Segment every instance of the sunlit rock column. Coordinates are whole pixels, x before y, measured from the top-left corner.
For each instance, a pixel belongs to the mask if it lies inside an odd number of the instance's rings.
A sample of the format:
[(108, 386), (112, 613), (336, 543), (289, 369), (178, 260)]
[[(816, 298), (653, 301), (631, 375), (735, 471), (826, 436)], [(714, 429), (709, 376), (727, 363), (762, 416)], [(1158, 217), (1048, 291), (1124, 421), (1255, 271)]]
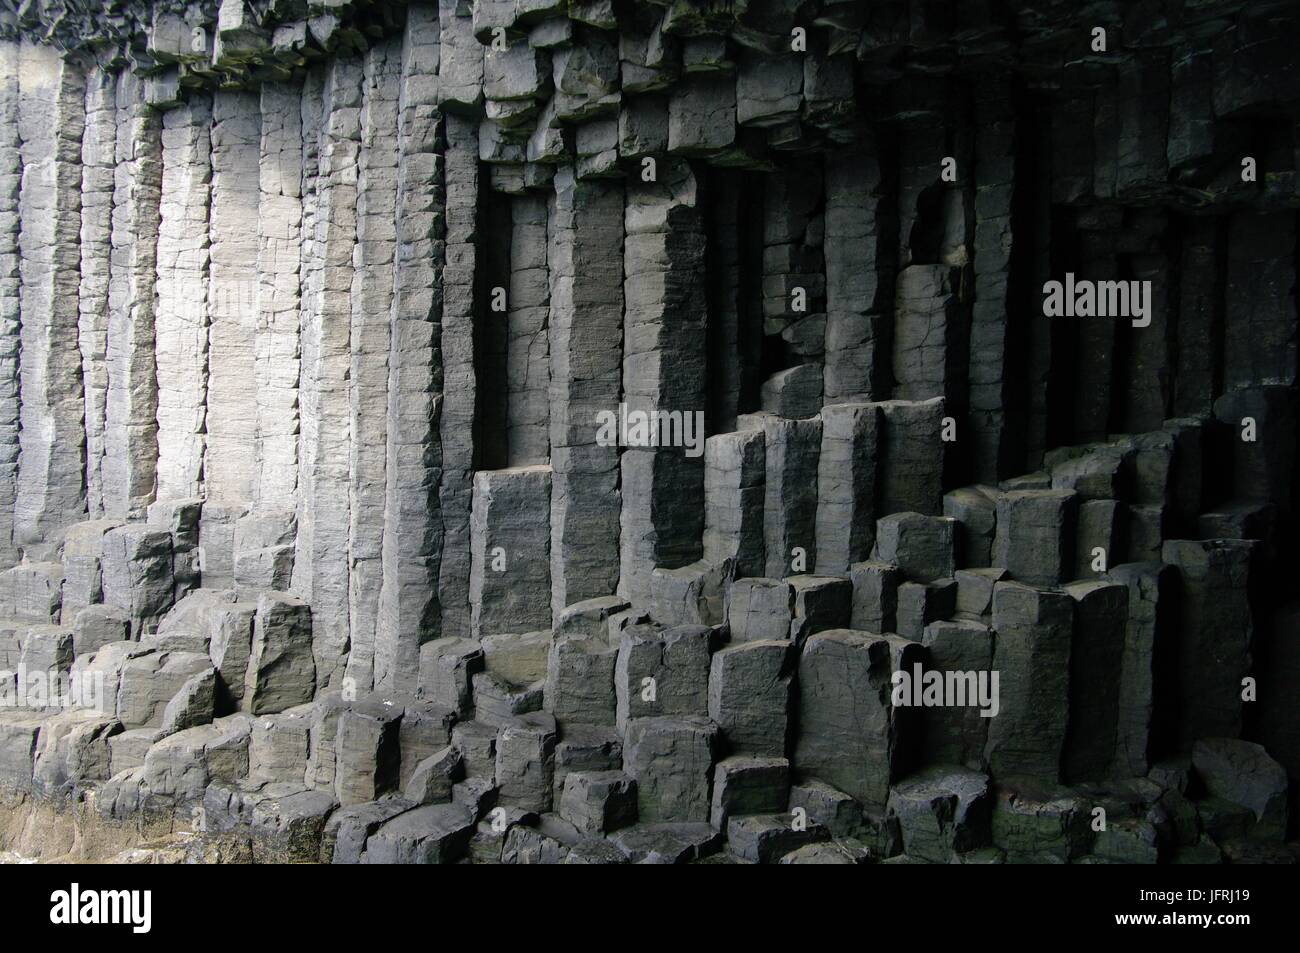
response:
[[(623, 386), (628, 412), (677, 411), (682, 417), (703, 412), (705, 403), (705, 333), (704, 240), (696, 175), (687, 162), (679, 160), (659, 164), (658, 182), (630, 188), (625, 214), (624, 281), (626, 312), (624, 328)], [(648, 602), (651, 571), (656, 567), (677, 568), (699, 559), (702, 551), (703, 517), (703, 456), (687, 457), (681, 448), (629, 447), (621, 458), (622, 487), (620, 596), (642, 603)]]
[[(437, 581), (442, 539), (438, 491), (442, 456), (437, 425), (442, 383), (440, 336), (442, 297), (438, 286), (445, 253), (444, 195), (440, 112), (436, 104), (438, 87), (439, 29), (436, 10), (417, 6), (409, 11), (403, 48), (397, 136), (398, 157), (394, 291), (389, 357), (387, 449), (382, 575), (373, 664), (373, 682), (379, 690), (408, 690), (418, 673), (419, 647), (439, 632)], [(354, 653), (348, 669), (361, 688), (365, 686), (365, 666)]]
[(86, 442), (86, 486), (88, 514), (94, 517), (103, 516), (102, 462), (104, 453), (105, 406), (107, 386), (107, 320), (116, 136), (116, 76), (107, 70), (97, 70), (88, 75), (85, 100), (85, 124), (81, 148), (82, 161), (79, 310), (79, 340), (84, 398), (84, 426)]
[(892, 306), (889, 293), (892, 280), (892, 262), (887, 261), (880, 243), (881, 175), (880, 164), (870, 142), (827, 154), (825, 166), (826, 192), (825, 229), (826, 310), (824, 392), (826, 403), (851, 399), (879, 399), (887, 395), (888, 346)]
[(139, 520), (154, 497), (157, 450), (157, 400), (154, 334), (156, 255), (160, 208), (161, 172), (160, 118), (144, 101), (143, 80), (131, 73), (123, 73), (117, 85), (117, 119), (116, 162), (108, 301), (107, 369), (108, 383), (105, 410), (104, 457), (101, 468), (106, 515), (117, 518)]
[(550, 420), (552, 476), (551, 505), (551, 553), (552, 608), (555, 613), (573, 603), (614, 593), (619, 573), (619, 447), (596, 445), (599, 411), (617, 412), (621, 389), (623, 297), (623, 189), (615, 183), (576, 180), (572, 168), (561, 167), (555, 177), (556, 196), (550, 223)]
[(163, 117), (161, 210), (157, 259), (157, 312), (155, 320), (155, 346), (158, 387), (158, 440), (157, 495), (159, 500), (196, 498), (202, 491), (207, 393), (209, 232), (208, 225), (211, 178), (211, 100), (206, 94), (197, 94), (186, 103), (167, 112)]
[(19, 231), (19, 197), (22, 169), (19, 129), (19, 44), (0, 41), (0, 569), (8, 568), (18, 560), (13, 544), (13, 520), (19, 446), (19, 361), (20, 299), (18, 243)]
[(441, 349), (444, 370), (443, 399), (439, 423), (443, 465), (439, 491), (444, 536), (438, 586), (444, 635), (463, 637), (469, 635), (470, 519), (474, 457), (474, 428), (476, 380), (473, 358), (474, 294), (479, 176), (476, 122), (449, 114), (446, 123), (445, 175), (447, 236), (446, 263), (443, 272), (443, 307)]
[(297, 484), (299, 349), (303, 159), (302, 88), (290, 84), (266, 83), (261, 90), (261, 128), (258, 233), (257, 331), (254, 356), (257, 391), (257, 502), (259, 507), (280, 509), (292, 505)]
[(251, 502), (257, 470), (255, 461), (257, 402), (254, 390), (257, 282), (259, 176), (261, 126), (259, 100), (254, 94), (221, 90), (214, 95), (212, 135), (212, 184), (210, 214), (209, 333), (205, 474), (208, 500)]
[(357, 235), (351, 293), (350, 400), (352, 455), (350, 469), (349, 596), (351, 653), (362, 681), (370, 681), (382, 574), (381, 558), (386, 484), (388, 363), (389, 359), (398, 158), (397, 134), (401, 39), (373, 46), (364, 58), (363, 98), (357, 193)]
[(326, 72), (312, 253), (320, 257), (304, 305), (302, 333), (300, 492), (293, 588), (313, 609), (313, 646), (318, 686), (327, 687), (343, 676), (343, 665), (348, 647), (349, 591), (348, 577), (350, 422), (349, 393), (352, 262), (356, 240), (357, 162), (360, 145), (361, 62), (341, 57)]
[(85, 510), (84, 479), (83, 399), (78, 341), (79, 252), (81, 169), (81, 138), (84, 122), (84, 77), (76, 67), (60, 59), (53, 49), (24, 42), (19, 55), (19, 133), (23, 166), (20, 202), (19, 257), (22, 361), (18, 475), (14, 517), (14, 541), (18, 546), (50, 542), (61, 527), (81, 518)]

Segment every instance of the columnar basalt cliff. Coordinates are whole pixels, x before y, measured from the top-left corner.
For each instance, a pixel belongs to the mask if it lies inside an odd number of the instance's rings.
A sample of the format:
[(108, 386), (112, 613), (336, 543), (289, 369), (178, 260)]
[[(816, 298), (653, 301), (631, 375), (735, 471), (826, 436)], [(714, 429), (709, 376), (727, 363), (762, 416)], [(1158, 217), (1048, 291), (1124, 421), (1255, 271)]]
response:
[(3, 0), (0, 9), (0, 810), (0, 848), (36, 851), (12, 820), (45, 810), (100, 831), (178, 831), (158, 859), (360, 862), (1295, 862), (1300, 763), (1300, 604), (1294, 601), (1298, 223), (1300, 199), (1300, 10), (1294, 2), (623, 0)]

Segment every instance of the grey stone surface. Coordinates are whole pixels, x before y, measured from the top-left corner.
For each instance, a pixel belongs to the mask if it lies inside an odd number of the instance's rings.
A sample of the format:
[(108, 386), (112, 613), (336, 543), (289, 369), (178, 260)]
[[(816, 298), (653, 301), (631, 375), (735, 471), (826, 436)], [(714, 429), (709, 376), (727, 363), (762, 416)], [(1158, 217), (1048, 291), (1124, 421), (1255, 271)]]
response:
[(835, 786), (865, 804), (883, 807), (888, 795), (892, 738), (889, 692), (890, 674), (889, 643), (883, 638), (840, 628), (813, 635), (806, 641), (797, 667), (801, 689), (799, 709), (800, 730), (791, 764), (803, 776), (813, 777)]
[(664, 630), (656, 630), (648, 626), (636, 626), (625, 631), (620, 642), (614, 673), (616, 700), (616, 721), (620, 730), (627, 730), (630, 720), (671, 715), (703, 716), (707, 712), (712, 631), (702, 626), (685, 626)]
[(527, 631), (550, 626), (550, 535), (546, 530), (546, 515), (550, 509), (551, 471), (547, 466), (535, 465), (494, 471), (481, 471), (475, 475), (470, 534), (472, 559), (470, 572), (471, 630), (476, 637), (502, 633)]
[(1252, 563), (1258, 543), (1242, 540), (1189, 541), (1171, 540), (1163, 544), (1163, 561), (1175, 567), (1180, 575), (1180, 623), (1182, 635), (1175, 650), (1180, 738), (1186, 745), (1201, 737), (1235, 737), (1239, 732), (1243, 718), (1241, 678), (1250, 670), (1253, 618), (1248, 591)]
[(719, 727), (725, 748), (730, 752), (763, 757), (785, 757), (791, 731), (791, 696), (794, 677), (794, 663), (791, 643), (781, 640), (746, 642), (722, 649), (712, 656), (708, 692), (708, 715)]
[(248, 710), (255, 715), (275, 712), (311, 701), (319, 682), (318, 669), (313, 657), (313, 613), (308, 605), (290, 596), (280, 593), (268, 593), (259, 597), (254, 622), (252, 650), (245, 681), (244, 697)]
[(1016, 582), (1003, 582), (994, 587), (993, 626), (996, 634), (992, 668), (1000, 673), (1001, 711), (989, 724), (985, 757), (994, 776), (1028, 775), (1058, 781), (1068, 721), (1071, 644), (1074, 610), (1072, 597), (1063, 592), (1039, 589)]
[(642, 822), (700, 822), (709, 821), (712, 773), (716, 754), (717, 727), (703, 718), (648, 717), (630, 719), (626, 728), (623, 756), (624, 771), (636, 782), (638, 815)]

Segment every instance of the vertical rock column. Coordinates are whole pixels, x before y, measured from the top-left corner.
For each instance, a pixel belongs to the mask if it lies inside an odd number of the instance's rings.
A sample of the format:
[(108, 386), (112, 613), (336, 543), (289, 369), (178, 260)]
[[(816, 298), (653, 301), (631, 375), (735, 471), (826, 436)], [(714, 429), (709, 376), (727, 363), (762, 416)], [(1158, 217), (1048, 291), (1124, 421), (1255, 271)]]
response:
[(709, 239), (708, 258), (708, 273), (710, 301), (709, 330), (711, 377), (709, 413), (713, 432), (724, 433), (735, 430), (743, 393), (754, 383), (747, 379), (755, 374), (752, 342), (741, 329), (743, 308), (746, 291), (741, 249), (742, 189), (740, 176), (735, 170), (715, 170), (709, 180), (711, 199), (706, 210)]
[(440, 420), (442, 464), (439, 498), (444, 533), (438, 587), (442, 616), (442, 635), (465, 637), (469, 635), (470, 517), (474, 455), (474, 426), (477, 383), (474, 365), (475, 288), (478, 190), (479, 183), (477, 127), (475, 121), (448, 114), (446, 124), (445, 178), (446, 198), (446, 262), (443, 272), (443, 306), (441, 345), (444, 374), (444, 395)]
[(1224, 252), (1223, 229), (1218, 218), (1187, 217), (1181, 221), (1181, 246), (1178, 313), (1173, 381), (1173, 415), (1177, 417), (1209, 414), (1220, 385), (1222, 346), (1221, 342), (1224, 286), (1223, 277), (1217, 264)]
[[(1132, 257), (1133, 278), (1139, 281), (1149, 281), (1151, 293), (1146, 302), (1149, 326), (1129, 329), (1124, 387), (1126, 396), (1123, 426), (1126, 433), (1140, 433), (1159, 429), (1171, 410), (1170, 370), (1174, 363), (1171, 346), (1171, 332), (1177, 321), (1177, 313), (1171, 314), (1171, 305), (1177, 306), (1176, 288), (1171, 288), (1171, 275), (1177, 265), (1161, 252)], [(1153, 211), (1144, 217), (1154, 240), (1167, 233), (1164, 213)], [(1293, 277), (1274, 287), (1285, 302), (1287, 284)], [(1290, 328), (1294, 331), (1295, 315), (1293, 310), (1290, 315)], [(1293, 375), (1295, 352), (1292, 343), (1291, 359)]]
[(617, 412), (621, 391), (624, 225), (622, 188), (619, 184), (576, 180), (570, 167), (555, 172), (556, 195), (550, 222), (550, 432), (552, 471), (551, 512), (551, 569), (553, 613), (582, 600), (611, 595), (619, 582), (619, 447), (596, 445), (598, 412)]
[(816, 565), (817, 550), (818, 476), (823, 427), (822, 419), (792, 420), (764, 415), (759, 418), (764, 429), (765, 449), (765, 481), (763, 523), (766, 576), (779, 579), (791, 574), (809, 570)]
[(846, 574), (851, 564), (869, 558), (875, 541), (877, 466), (882, 416), (878, 404), (841, 404), (824, 407), (822, 413), (822, 435), (816, 479), (817, 504), (815, 528), (816, 542), (816, 570), (820, 575)]
[(821, 408), (826, 319), (823, 193), (824, 171), (821, 165), (804, 160), (766, 177), (763, 207), (762, 298), (764, 364), (776, 353), (783, 368), (765, 379), (761, 386), (761, 408), (783, 416), (805, 418), (813, 415)]
[[(630, 187), (625, 215), (624, 282), (626, 313), (624, 332), (623, 385), (628, 412), (678, 411), (683, 419), (705, 409), (706, 308), (703, 269), (704, 238), (695, 173), (684, 160), (660, 163), (659, 182)], [(628, 448), (621, 458), (622, 487), (620, 595), (644, 605), (649, 600), (651, 573), (655, 567), (678, 568), (701, 558), (703, 525), (703, 456), (687, 457), (681, 448)]]
[(105, 513), (114, 518), (141, 519), (154, 496), (157, 453), (157, 386), (154, 335), (156, 260), (161, 191), (161, 119), (145, 102), (143, 81), (133, 73), (123, 72), (117, 84), (117, 118), (116, 161), (108, 300), (107, 368), (108, 382), (105, 410), (104, 458), (101, 466)]
[[(440, 339), (442, 308), (440, 273), (445, 257), (445, 220), (440, 109), (436, 105), (440, 48), (437, 10), (419, 6), (410, 8), (402, 54), (397, 140), (398, 158), (394, 292), (390, 334), (386, 482), (381, 585), (373, 664), (373, 685), (380, 690), (409, 692), (417, 679), (420, 645), (439, 632), (437, 583), (442, 541), (438, 488), (441, 469), (441, 448), (437, 426), (442, 386)], [(349, 674), (363, 691), (367, 687), (365, 666), (356, 655), (349, 658)]]
[(551, 473), (548, 466), (533, 466), (476, 472), (471, 522), (471, 566), (470, 589), (472, 635), (476, 638), (505, 633), (522, 633), (546, 628), (552, 619), (545, 597), (550, 588), (549, 531), (545, 521), (549, 508)]
[(371, 681), (377, 616), (382, 577), (381, 560), (386, 483), (388, 379), (396, 217), (398, 154), (397, 133), (401, 54), (400, 39), (372, 47), (364, 59), (363, 98), (357, 192), (357, 233), (351, 289), (350, 402), (352, 440), (350, 472), (349, 595), (351, 652), (357, 655), (356, 671), (363, 682)]
[(161, 500), (191, 499), (202, 493), (207, 391), (209, 230), (208, 225), (211, 177), (211, 103), (207, 95), (196, 95), (186, 103), (169, 111), (163, 116), (161, 210), (157, 257), (157, 311), (155, 319), (155, 348), (158, 389), (158, 432), (157, 497)]
[[(86, 441), (86, 486), (88, 514), (93, 518), (103, 515), (102, 463), (104, 452), (105, 403), (107, 387), (107, 317), (116, 135), (116, 76), (105, 70), (96, 70), (88, 76), (85, 100), (85, 127), (82, 138), (80, 315), (79, 332), (84, 398), (84, 425)], [(17, 370), (11, 379), (17, 384)], [(16, 63), (12, 76), (17, 79)]]
[(514, 199), (511, 204), (510, 274), (508, 300), (508, 337), (506, 355), (507, 380), (506, 433), (508, 467), (548, 463), (549, 457), (548, 406), (549, 358), (548, 325), (549, 297), (548, 262), (548, 204), (539, 197), (525, 195)]
[(1073, 600), (1066, 593), (1027, 586), (1013, 581), (996, 584), (993, 599), (993, 618), (996, 635), (992, 670), (1000, 674), (1000, 712), (990, 720), (985, 755), (994, 776), (1026, 775), (1053, 782), (1059, 781), (1069, 713), (1069, 672), (1073, 619)]
[(18, 472), (13, 531), (14, 543), (19, 546), (50, 541), (58, 529), (81, 518), (85, 508), (84, 481), (83, 399), (78, 341), (79, 252), (81, 168), (80, 157), (84, 115), (84, 76), (51, 48), (23, 42), (19, 55), (19, 132), (23, 170), (20, 198), (19, 258), (22, 366)]
[(303, 160), (302, 102), (299, 88), (288, 84), (266, 83), (261, 87), (261, 128), (258, 229), (257, 331), (254, 356), (257, 391), (257, 502), (262, 508), (283, 508), (293, 504), (297, 481), (300, 300)]
[(969, 385), (972, 477), (982, 482), (995, 482), (1013, 472), (1018, 464), (1011, 435), (1019, 429), (1008, 416), (1016, 411), (1009, 405), (1011, 371), (1007, 361), (1008, 328), (1012, 321), (1009, 281), (1012, 257), (1012, 211), (1015, 188), (1015, 120), (1005, 79), (981, 83), (976, 100), (977, 133), (976, 137), (974, 257), (975, 299), (972, 309), (969, 360)]
[[(962, 97), (957, 90), (917, 85), (919, 113), (901, 126), (900, 153), (900, 267), (896, 286), (892, 368), (896, 383), (893, 397), (914, 400), (943, 396), (952, 415), (962, 420), (967, 398), (970, 317), (968, 307), (970, 218), (966, 190), (971, 164), (965, 136), (960, 134), (952, 117), (929, 111), (941, 102), (945, 108)], [(956, 183), (944, 182), (941, 172), (945, 152), (956, 160)]]
[(826, 403), (851, 399), (879, 399), (887, 396), (888, 348), (892, 302), (886, 299), (893, 272), (881, 258), (878, 197), (881, 189), (881, 169), (871, 142), (861, 146), (828, 153), (825, 168), (826, 190), (825, 235), (826, 306), (824, 393)]
[(341, 677), (349, 642), (349, 595), (348, 564), (351, 437), (349, 397), (352, 264), (357, 232), (357, 161), (360, 148), (361, 64), (357, 59), (339, 58), (332, 63), (325, 77), (312, 253), (319, 263), (310, 272), (302, 325), (300, 483), (297, 544), (293, 577), (293, 590), (313, 608), (312, 640), (318, 686), (328, 687)]
[(13, 544), (13, 521), (19, 446), (19, 343), (20, 321), (19, 246), (19, 203), (22, 166), (19, 131), (19, 44), (3, 40), (0, 44), (0, 569), (10, 568), (18, 559)]
[(252, 502), (257, 473), (256, 456), (257, 401), (250, 391), (256, 379), (255, 357), (258, 241), (259, 168), (261, 128), (259, 100), (254, 94), (221, 90), (215, 94), (213, 103), (210, 238), (208, 383), (204, 472), (208, 500)]

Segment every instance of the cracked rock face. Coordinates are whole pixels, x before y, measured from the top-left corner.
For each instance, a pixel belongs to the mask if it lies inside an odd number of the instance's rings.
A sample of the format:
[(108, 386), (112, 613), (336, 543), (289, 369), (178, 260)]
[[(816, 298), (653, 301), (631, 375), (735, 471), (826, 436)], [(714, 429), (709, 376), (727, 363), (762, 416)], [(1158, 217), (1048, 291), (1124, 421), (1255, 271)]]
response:
[(1134, 12), (1122, 4), (1015, 0), (996, 16), (977, 5), (842, 2), (454, 0), (275, 3), (134, 1), (116, 4), (0, 3), (0, 818), (21, 800), (129, 832), (160, 817), (197, 826), (157, 859), (288, 859), (327, 863), (903, 863), (1295, 861), (1300, 775), (1300, 615), (1288, 559), (1296, 530), (1297, 216), (1300, 212), (1300, 15), (1281, 4), (1229, 0)]

